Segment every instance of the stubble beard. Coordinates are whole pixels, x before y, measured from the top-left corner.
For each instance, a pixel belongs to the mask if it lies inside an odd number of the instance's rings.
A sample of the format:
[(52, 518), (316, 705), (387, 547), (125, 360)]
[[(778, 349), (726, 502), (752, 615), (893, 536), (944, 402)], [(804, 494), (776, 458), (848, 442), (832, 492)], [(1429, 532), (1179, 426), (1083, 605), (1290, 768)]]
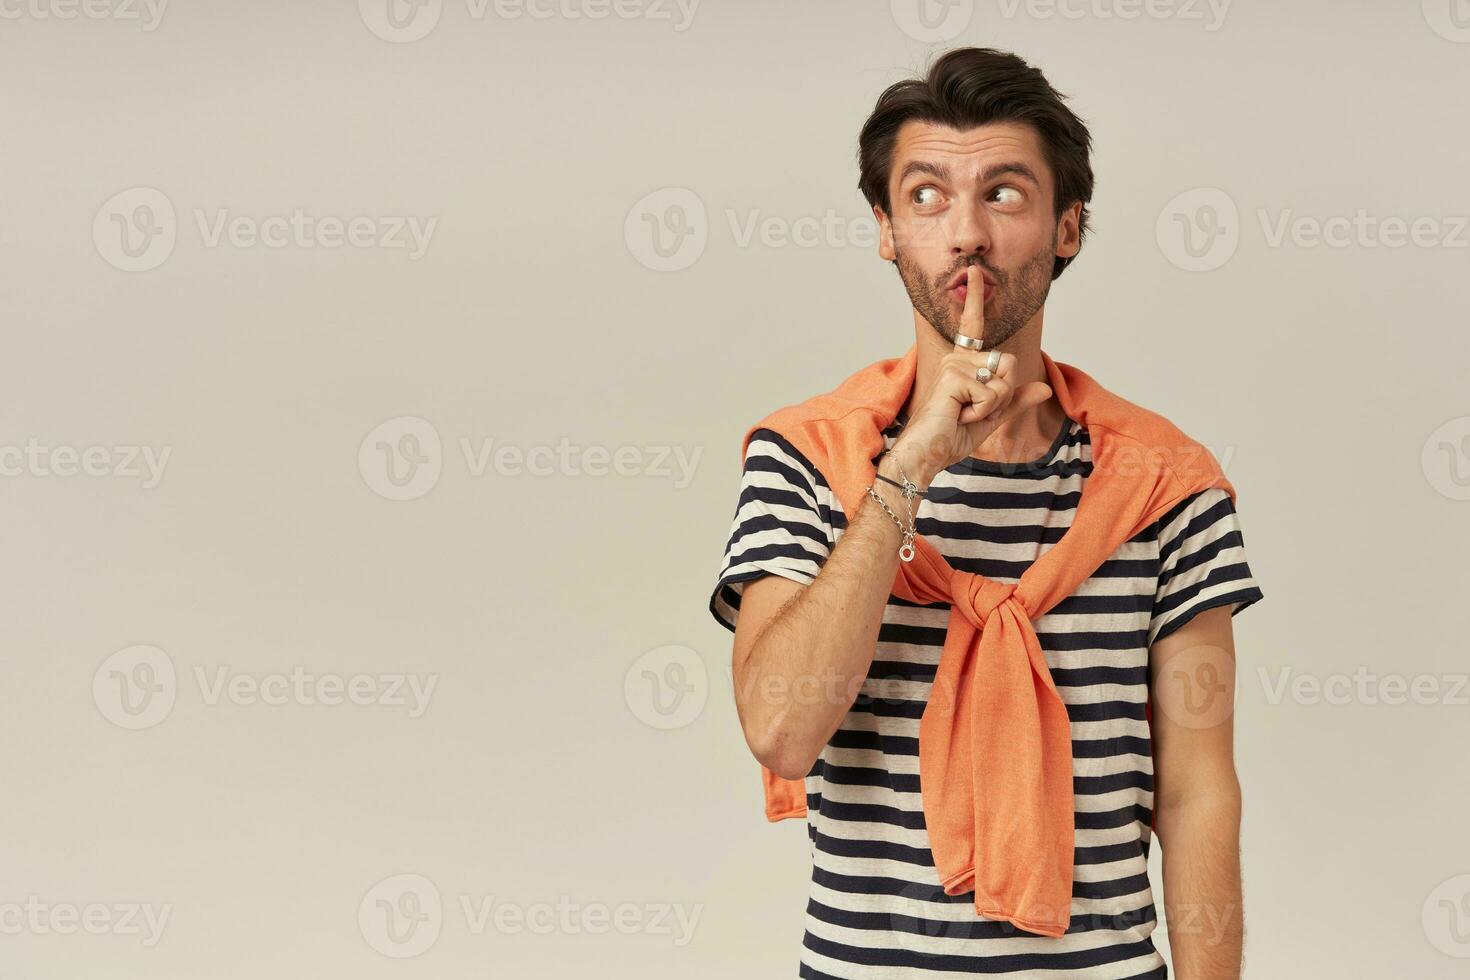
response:
[[(1024, 327), (1042, 306), (1048, 296), (1054, 264), (1057, 233), (1055, 228), (1051, 243), (1041, 249), (1013, 274), (971, 259), (966, 265), (979, 265), (996, 280), (996, 293), (1006, 298), (999, 315), (986, 317), (984, 344), (987, 349), (999, 346)], [(914, 308), (952, 346), (959, 332), (960, 314), (953, 304), (947, 285), (964, 266), (953, 267), (932, 283), (919, 267), (895, 244), (895, 264)]]

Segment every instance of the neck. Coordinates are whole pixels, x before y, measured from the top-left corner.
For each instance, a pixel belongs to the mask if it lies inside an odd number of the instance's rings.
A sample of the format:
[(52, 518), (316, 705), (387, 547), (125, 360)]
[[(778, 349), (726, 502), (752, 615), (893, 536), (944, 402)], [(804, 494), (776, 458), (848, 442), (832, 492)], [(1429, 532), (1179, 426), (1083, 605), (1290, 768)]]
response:
[[(971, 454), (972, 458), (1001, 462), (1027, 462), (1040, 456), (1050, 447), (1060, 428), (1064, 414), (1054, 393), (1050, 399), (1010, 419), (991, 433)], [(900, 418), (907, 420), (916, 408), (928, 403), (942, 359), (955, 348), (915, 310), (917, 360), (914, 386), (900, 413)], [(1015, 369), (1009, 379), (1014, 389), (1032, 381), (1047, 381), (1045, 366), (1040, 358), (1044, 307), (1020, 330), (993, 348), (1015, 356)]]

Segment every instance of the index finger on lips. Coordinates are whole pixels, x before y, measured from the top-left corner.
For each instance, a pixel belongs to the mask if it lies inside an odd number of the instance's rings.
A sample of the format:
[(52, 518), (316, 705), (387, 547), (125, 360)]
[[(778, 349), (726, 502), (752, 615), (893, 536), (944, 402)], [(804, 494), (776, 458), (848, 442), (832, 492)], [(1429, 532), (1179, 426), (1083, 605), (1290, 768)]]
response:
[[(984, 338), (984, 280), (977, 266), (971, 265), (966, 268), (966, 286), (967, 290), (961, 318), (960, 333), (983, 342)], [(973, 353), (974, 349), (961, 348), (957, 342), (956, 349)]]

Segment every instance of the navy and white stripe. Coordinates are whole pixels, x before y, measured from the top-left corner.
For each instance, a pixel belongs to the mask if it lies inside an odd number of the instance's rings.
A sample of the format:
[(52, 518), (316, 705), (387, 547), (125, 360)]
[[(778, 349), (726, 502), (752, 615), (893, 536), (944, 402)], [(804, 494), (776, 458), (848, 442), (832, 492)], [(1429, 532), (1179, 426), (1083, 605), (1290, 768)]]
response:
[[(1263, 596), (1247, 565), (1237, 514), (1226, 492), (1213, 488), (1188, 497), (1116, 551), (1079, 589), (1036, 622), (1037, 633), (1070, 717), (1073, 738), (1076, 839), (1072, 926), (1062, 939), (1032, 936), (1004, 923), (975, 916), (972, 895), (946, 896), (938, 883), (923, 816), (918, 773), (918, 729), (947, 628), (949, 606), (917, 605), (889, 596), (871, 669), (862, 692), (805, 780), (812, 865), (800, 977), (878, 980), (965, 975), (1089, 978), (1167, 977), (1167, 967), (1150, 938), (1157, 919), (1146, 864), (1152, 837), (1153, 767), (1147, 719), (1148, 647), (1204, 609), (1227, 604), (1237, 613)], [(918, 529), (954, 567), (1012, 583), (1068, 529), (1092, 462), (1087, 430), (1067, 418), (1049, 450), (1039, 460), (1015, 465), (966, 458), (937, 476), (916, 513)], [(810, 585), (846, 527), (846, 515), (821, 474), (781, 435), (761, 428), (748, 444), (737, 510), (709, 608), (718, 621), (734, 630), (744, 583), (770, 573)], [(899, 432), (895, 425), (884, 434), (890, 446)]]

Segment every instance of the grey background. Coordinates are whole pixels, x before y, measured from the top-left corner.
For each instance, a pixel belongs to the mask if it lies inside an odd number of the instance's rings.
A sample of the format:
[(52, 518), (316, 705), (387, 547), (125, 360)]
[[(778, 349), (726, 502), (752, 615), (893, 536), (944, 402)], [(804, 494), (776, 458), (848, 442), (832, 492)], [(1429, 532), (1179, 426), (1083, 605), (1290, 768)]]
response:
[[(855, 134), (880, 90), (949, 45), (1009, 47), (1043, 68), (1095, 133), (1095, 232), (1051, 295), (1044, 346), (1212, 447), (1237, 487), (1247, 555), (1268, 599), (1236, 620), (1249, 976), (1460, 976), (1470, 949), (1464, 567), (1470, 474), (1463, 106), (1470, 42), (1443, 4), (1334, 3), (1169, 5), (1123, 20), (1114, 4), (957, 4), (926, 34), (914, 3), (709, 3), (591, 19), (583, 7), (484, 9), (445, 1), (422, 39), (391, 40), (382, 4), (172, 2), (152, 28), (122, 15), (63, 19), (65, 0), (29, 0), (0, 19), (0, 266), (0, 447), (147, 447), (170, 454), (156, 487), (122, 473), (66, 476), (29, 462), (0, 477), (0, 643), (7, 681), (0, 714), (0, 975), (19, 977), (793, 976), (810, 858), (800, 822), (764, 823), (757, 767), (741, 739), (728, 678), (729, 636), (705, 611), (736, 499), (740, 435), (754, 421), (912, 343), (912, 317), (898, 278), (863, 236), (869, 213), (856, 188)], [(437, 219), (427, 249), (209, 244), (196, 215), (262, 220), (300, 208), (315, 219)], [(195, 673), (433, 678), (427, 707), (208, 699)], [(434, 942), (413, 958), (384, 955), (358, 917), (404, 874), (423, 875), (443, 902)], [(117, 723), (112, 656), (141, 644), (158, 648), (174, 671), (171, 711), (137, 731)], [(144, 272), (117, 267), (113, 196), (141, 186), (173, 207), (174, 249)], [(148, 903), (171, 911), (156, 945), (117, 927), (60, 933), (3, 914), (28, 902), (54, 907)], [(1431, 244), (1391, 247), (1358, 230), (1340, 247), (1269, 235), (1278, 220), (1351, 218), (1361, 211), (1375, 221), (1427, 219)], [(511, 916), (560, 902), (581, 912), (637, 904), (633, 929), (476, 927), (463, 910), (491, 898)], [(412, 500), (395, 500), (374, 454), (412, 433), (405, 416), (426, 419), (441, 446), (417, 445), (439, 479)], [(462, 445), (573, 448), (549, 475), (471, 469)], [(1201, 272), (1168, 232), (1222, 197), (1236, 210)], [(739, 237), (752, 217), (791, 232), (830, 214), (835, 235), (810, 246)], [(703, 250), (662, 269), (647, 228), (681, 221)], [(643, 671), (669, 679), (685, 668), (685, 718), (662, 715)], [(1345, 700), (1272, 692), (1282, 679), (1352, 686)], [(625, 450), (625, 475), (585, 473), (590, 446)], [(1384, 677), (1438, 691), (1427, 703), (1384, 704)], [(682, 943), (670, 908), (698, 917)], [(692, 462), (689, 481), (658, 453)]]

